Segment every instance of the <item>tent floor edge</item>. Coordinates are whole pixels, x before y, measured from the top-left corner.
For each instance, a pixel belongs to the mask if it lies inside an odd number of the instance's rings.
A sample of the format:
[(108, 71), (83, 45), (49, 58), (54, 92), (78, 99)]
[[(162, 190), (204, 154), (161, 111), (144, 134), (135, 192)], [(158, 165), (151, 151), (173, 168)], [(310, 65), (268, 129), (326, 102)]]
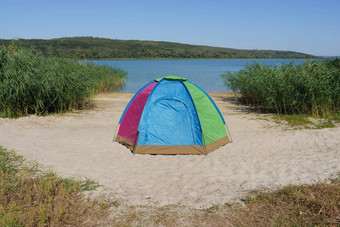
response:
[(224, 137), (208, 144), (209, 145), (206, 145), (207, 150), (208, 154), (227, 144), (231, 142), (232, 141), (230, 141), (228, 136)]
[(133, 143), (129, 140), (121, 136), (117, 135), (115, 139), (115, 141), (123, 145), (129, 149), (131, 150), (132, 153), (135, 146), (134, 143)]
[(203, 155), (205, 154), (204, 149), (202, 146), (198, 145), (173, 145), (168, 146), (164, 145), (165, 146), (159, 145), (137, 145), (136, 148), (135, 153), (138, 154), (147, 154), (176, 155)]
[(207, 145), (206, 146), (206, 150), (203, 146), (197, 145), (178, 145), (172, 146), (150, 145), (136, 145), (127, 139), (118, 135), (117, 134), (115, 141), (125, 146), (130, 149), (133, 154), (149, 154), (180, 155), (206, 155), (206, 151), (207, 151), (208, 154), (221, 147), (231, 142), (230, 141), (228, 137), (229, 136), (224, 137), (213, 142)]

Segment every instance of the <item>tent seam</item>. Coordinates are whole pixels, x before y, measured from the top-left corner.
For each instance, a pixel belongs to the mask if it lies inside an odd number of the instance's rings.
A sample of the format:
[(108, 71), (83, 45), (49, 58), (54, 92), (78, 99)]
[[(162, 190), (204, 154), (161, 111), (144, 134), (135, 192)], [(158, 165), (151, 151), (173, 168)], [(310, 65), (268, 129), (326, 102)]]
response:
[[(200, 129), (202, 140), (202, 144), (204, 148), (205, 146), (205, 142), (203, 138), (203, 131), (200, 120), (196, 107), (195, 103), (188, 88), (186, 86), (184, 82), (182, 81), (180, 81), (181, 83), (184, 87), (189, 95), (190, 99), (192, 103), (197, 117)], [(205, 149), (206, 153), (207, 153), (206, 147)]]
[[(157, 82), (157, 83), (154, 87), (150, 94), (149, 95), (149, 96), (144, 106), (143, 111), (141, 115), (140, 122), (139, 120), (137, 131), (140, 131), (139, 127), (140, 125), (140, 123), (143, 117), (145, 108), (148, 104), (149, 101), (158, 85), (165, 79), (163, 78), (159, 81), (158, 82), (154, 80), (154, 82)], [(138, 145), (138, 140), (137, 143)], [(147, 136), (147, 134), (145, 135)], [(147, 137), (145, 138), (147, 139)], [(148, 113), (147, 114), (148, 116)]]

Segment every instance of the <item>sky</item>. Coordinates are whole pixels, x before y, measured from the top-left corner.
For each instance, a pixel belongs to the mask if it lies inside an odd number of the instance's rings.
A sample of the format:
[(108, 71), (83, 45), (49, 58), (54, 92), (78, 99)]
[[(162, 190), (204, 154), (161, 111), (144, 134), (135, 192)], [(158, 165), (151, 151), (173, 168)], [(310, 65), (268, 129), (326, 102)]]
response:
[(340, 0), (209, 0), (86, 0), (28, 0), (0, 0), (0, 39), (24, 38), (29, 39), (33, 38), (46, 39), (63, 37), (88, 36), (129, 40), (142, 40), (165, 41), (242, 49), (254, 49), (287, 50), (301, 52), (321, 56), (340, 56)]

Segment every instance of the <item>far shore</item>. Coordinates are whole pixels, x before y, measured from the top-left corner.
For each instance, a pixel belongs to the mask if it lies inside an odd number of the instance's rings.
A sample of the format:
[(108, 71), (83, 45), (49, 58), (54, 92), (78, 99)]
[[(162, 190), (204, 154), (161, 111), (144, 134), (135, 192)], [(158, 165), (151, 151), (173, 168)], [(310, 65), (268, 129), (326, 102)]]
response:
[(100, 60), (98, 61), (105, 60), (291, 60), (315, 60), (328, 59), (325, 57), (326, 58), (319, 57), (321, 58), (110, 58), (90, 59), (79, 59), (77, 60), (84, 61), (95, 61)]

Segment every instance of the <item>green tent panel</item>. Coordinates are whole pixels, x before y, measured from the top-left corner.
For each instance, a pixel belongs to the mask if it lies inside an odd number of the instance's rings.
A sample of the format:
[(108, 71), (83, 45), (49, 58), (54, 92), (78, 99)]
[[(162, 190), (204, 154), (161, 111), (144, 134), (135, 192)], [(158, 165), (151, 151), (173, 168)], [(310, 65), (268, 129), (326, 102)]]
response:
[(227, 136), (227, 133), (225, 129), (224, 122), (223, 118), (214, 104), (209, 95), (204, 92), (199, 88), (193, 84), (189, 82), (184, 82), (184, 83), (189, 91), (194, 102), (200, 121), (202, 129), (203, 145), (207, 145), (217, 140)]

